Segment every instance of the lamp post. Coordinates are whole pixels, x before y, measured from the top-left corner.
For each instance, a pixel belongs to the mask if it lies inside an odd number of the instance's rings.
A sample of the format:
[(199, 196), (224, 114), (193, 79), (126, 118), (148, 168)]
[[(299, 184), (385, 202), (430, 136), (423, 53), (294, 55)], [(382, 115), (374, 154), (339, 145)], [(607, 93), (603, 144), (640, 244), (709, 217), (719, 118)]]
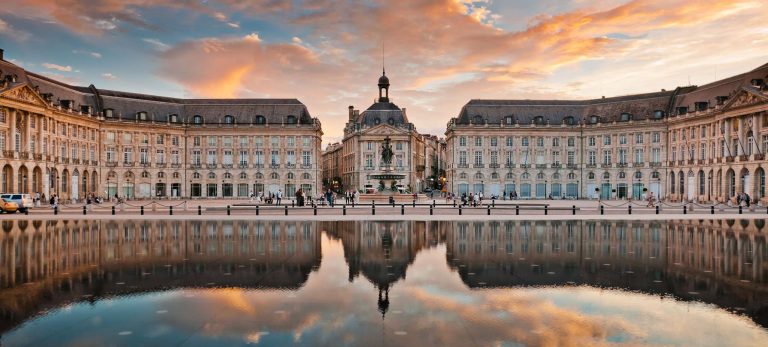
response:
[(576, 200), (580, 199), (579, 198), (580, 192), (581, 191), (580, 182), (581, 181), (577, 180), (577, 185)]
[(712, 191), (712, 177), (711, 174), (708, 178), (708, 201), (712, 201), (711, 197)]
[(23, 188), (21, 192), (19, 193), (24, 193), (24, 191), (28, 189), (27, 186), (28, 181), (27, 180), (28, 177), (25, 173), (23, 176), (23, 182), (22, 180), (23, 185), (22, 188)]
[(549, 181), (545, 180), (544, 193), (545, 200), (547, 197), (547, 186), (548, 182)]

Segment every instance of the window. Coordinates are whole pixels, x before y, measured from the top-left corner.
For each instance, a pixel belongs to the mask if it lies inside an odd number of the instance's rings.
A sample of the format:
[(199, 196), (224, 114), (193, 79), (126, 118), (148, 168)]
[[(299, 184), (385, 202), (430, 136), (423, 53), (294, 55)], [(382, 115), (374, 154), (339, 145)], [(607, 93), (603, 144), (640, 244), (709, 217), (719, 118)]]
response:
[(596, 165), (596, 152), (597, 151), (592, 150), (588, 151), (588, 165)]
[(611, 145), (611, 136), (609, 135), (604, 135), (603, 138), (603, 145)]
[(575, 165), (575, 152), (573, 151), (568, 151), (567, 154), (567, 165)]
[(132, 164), (133, 162), (133, 158), (132, 153), (133, 155), (133, 149), (130, 147), (126, 147), (124, 148), (123, 157), (123, 162), (126, 163)]
[(552, 154), (552, 160), (553, 164), (558, 165), (560, 165), (560, 152), (558, 151), (553, 151)]
[(529, 138), (527, 137), (523, 137), (522, 140), (522, 146), (527, 147), (529, 146)]
[(490, 138), (490, 143), (492, 147), (496, 147), (497, 145), (497, 136), (496, 138), (495, 136)]
[(279, 162), (279, 152), (276, 150), (272, 150), (271, 153), (271, 159), (270, 164), (273, 166), (277, 166)]
[(513, 138), (512, 136), (508, 136), (507, 138), (506, 136), (506, 146), (510, 147), (513, 146)]
[(619, 157), (618, 160), (620, 165), (626, 165), (626, 156), (627, 152), (625, 148), (620, 148), (618, 153)]
[(216, 165), (216, 157), (217, 153), (216, 150), (209, 150), (207, 154), (207, 164), (210, 165)]
[(164, 135), (157, 135), (156, 138), (156, 144), (161, 145), (165, 144), (164, 143)]
[(644, 160), (644, 150), (641, 148), (636, 148), (634, 152), (634, 162), (637, 163), (642, 164)]
[(192, 164), (195, 165), (201, 165), (201, 151), (199, 150), (194, 150), (192, 153)]
[(475, 151), (475, 157), (474, 161), (475, 165), (482, 165), (482, 151)]
[(395, 144), (395, 149), (398, 150), (403, 150), (403, 142), (401, 141), (397, 141)]
[(226, 115), (224, 118), (224, 124), (230, 125), (234, 124), (234, 117), (230, 115)]
[(164, 164), (165, 162), (165, 151), (162, 149), (157, 149), (156, 152), (156, 162), (159, 164)]
[(254, 151), (254, 163), (258, 166), (260, 166), (264, 164), (264, 158), (263, 151), (259, 150), (255, 150), (257, 151)]
[(302, 139), (302, 144), (304, 147), (308, 147), (311, 146), (311, 138), (308, 136), (303, 136)]
[(536, 146), (539, 147), (544, 147), (544, 138), (542, 137), (538, 137), (536, 140)]
[(467, 164), (467, 152), (465, 151), (460, 151), (459, 154), (459, 165), (464, 166), (468, 165)]
[(626, 145), (627, 143), (627, 138), (625, 134), (620, 134), (619, 139), (619, 143), (622, 145)]
[(302, 151), (302, 165), (306, 166), (310, 166), (311, 164), (311, 151)]
[(511, 165), (514, 163), (514, 159), (513, 152), (511, 151), (507, 151), (506, 154), (506, 163), (507, 165)]
[(588, 179), (593, 180), (595, 179), (595, 174), (593, 172), (589, 172), (588, 175)]
[(247, 166), (248, 160), (248, 151), (246, 150), (240, 150), (239, 159), (239, 165), (242, 166)]
[(241, 136), (239, 139), (240, 147), (247, 147), (248, 145), (248, 137), (246, 136)]
[(596, 144), (596, 138), (594, 136), (590, 136), (589, 138), (588, 136), (588, 146), (595, 146)]
[(106, 135), (106, 142), (111, 143), (115, 141), (115, 133), (113, 132), (107, 132)]
[(292, 115), (290, 115), (286, 117), (286, 123), (289, 124), (296, 124), (296, 117)]
[(661, 162), (661, 152), (660, 148), (652, 148), (651, 158), (651, 162), (656, 164)]
[(568, 137), (567, 142), (567, 146), (572, 147), (576, 146), (575, 145), (575, 138), (573, 137)]
[(217, 144), (217, 137), (215, 136), (208, 136), (207, 138), (208, 142), (208, 146), (211, 147), (215, 147)]
[(223, 164), (226, 165), (233, 165), (233, 154), (232, 150), (226, 150), (224, 151)]
[(655, 132), (653, 133), (652, 134), (652, 143), (659, 143), (660, 141), (660, 134), (659, 132)]
[(482, 137), (480, 136), (476, 136), (475, 139), (475, 146), (482, 146)]
[(460, 137), (459, 138), (459, 146), (466, 146), (467, 144), (466, 137), (462, 136)]
[(511, 116), (506, 116), (505, 119), (505, 124), (508, 125), (512, 125), (513, 123), (513, 117)]
[(494, 165), (498, 164), (498, 152), (496, 151), (491, 151), (491, 164)]
[(274, 147), (279, 147), (279, 144), (280, 140), (278, 136), (273, 136), (269, 139), (271, 139), (271, 147), (276, 148)]
[(294, 147), (295, 145), (295, 137), (293, 136), (290, 136), (286, 137), (286, 146), (289, 147)]
[(223, 136), (222, 139), (223, 147), (232, 147), (232, 136)]
[(264, 116), (260, 115), (256, 115), (254, 118), (254, 124), (261, 125), (262, 125), (266, 124), (266, 120)]
[(606, 165), (611, 165), (612, 159), (612, 151), (610, 150), (603, 150), (603, 164)]
[[(131, 133), (123, 133), (123, 142), (127, 144), (132, 143), (132, 139), (133, 137)], [(64, 135), (66, 135), (65, 133)]]
[(373, 155), (371, 154), (366, 154), (365, 159), (365, 167), (371, 169), (374, 167), (374, 162)]
[(198, 115), (195, 115), (193, 118), (193, 124), (198, 125), (202, 124), (203, 122), (202, 116)]
[(552, 146), (555, 147), (559, 147), (560, 145), (560, 138), (558, 137), (553, 137), (552, 140)]
[(293, 150), (288, 150), (286, 153), (286, 163), (289, 165), (294, 165), (295, 163), (295, 151)]
[(201, 144), (201, 138), (199, 136), (195, 136), (194, 138), (193, 136), (193, 146), (199, 147)]
[(636, 133), (635, 136), (635, 143), (638, 144), (643, 144), (643, 134), (641, 133)]
[(216, 174), (213, 172), (209, 172), (208, 175), (208, 179), (214, 179), (216, 178)]

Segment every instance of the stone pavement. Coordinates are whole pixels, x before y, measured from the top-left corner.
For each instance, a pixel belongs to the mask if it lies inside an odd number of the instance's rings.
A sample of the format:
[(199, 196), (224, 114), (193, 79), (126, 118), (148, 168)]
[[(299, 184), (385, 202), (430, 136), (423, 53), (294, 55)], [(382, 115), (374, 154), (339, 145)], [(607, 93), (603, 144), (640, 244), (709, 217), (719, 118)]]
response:
[[(0, 220), (15, 219), (43, 220), (54, 219), (207, 219), (216, 218), (287, 220), (305, 219), (318, 220), (361, 220), (365, 219), (388, 220), (485, 220), (492, 219), (515, 220), (555, 219), (560, 220), (586, 219), (637, 220), (697, 219), (709, 218), (724, 219), (751, 219), (768, 217), (768, 208), (759, 206), (741, 209), (720, 204), (714, 206), (714, 213), (711, 205), (687, 204), (661, 204), (658, 215), (655, 208), (647, 208), (645, 202), (580, 200), (534, 200), (496, 201), (489, 205), (459, 207), (440, 199), (431, 200), (421, 199), (415, 204), (376, 205), (346, 205), (307, 207), (294, 207), (289, 204), (280, 206), (252, 203), (248, 200), (189, 200), (129, 201), (124, 204), (103, 203), (89, 206), (83, 215), (83, 204), (61, 205), (57, 215), (49, 205), (32, 209), (29, 214), (0, 215)], [(114, 205), (114, 216), (111, 211)]]

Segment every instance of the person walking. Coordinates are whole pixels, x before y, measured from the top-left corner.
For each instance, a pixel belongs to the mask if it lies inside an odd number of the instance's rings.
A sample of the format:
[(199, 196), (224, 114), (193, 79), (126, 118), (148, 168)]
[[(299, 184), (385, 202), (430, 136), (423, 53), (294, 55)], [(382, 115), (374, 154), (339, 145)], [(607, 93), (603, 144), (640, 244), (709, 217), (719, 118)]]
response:
[(281, 205), (282, 193), (281, 189), (279, 189), (276, 195), (276, 202), (279, 207)]

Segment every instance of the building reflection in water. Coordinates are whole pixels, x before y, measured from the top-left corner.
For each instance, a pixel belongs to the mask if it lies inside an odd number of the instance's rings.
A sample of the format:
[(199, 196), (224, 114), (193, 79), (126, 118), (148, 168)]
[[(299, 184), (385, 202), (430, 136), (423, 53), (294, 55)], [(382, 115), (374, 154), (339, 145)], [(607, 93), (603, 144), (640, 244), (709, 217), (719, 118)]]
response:
[(763, 326), (768, 326), (767, 251), (763, 220), (693, 220), (672, 222), (595, 221), (369, 222), (175, 221), (120, 222), (112, 221), (3, 221), (0, 237), (0, 312), (3, 316), (0, 331), (6, 331), (42, 311), (80, 301), (95, 301), (101, 298), (181, 288), (206, 287), (227, 287), (294, 290), (301, 288), (321, 263), (320, 232), (325, 231), (328, 236), (341, 242), (350, 283), (362, 275), (378, 292), (376, 306), (384, 318), (390, 305), (389, 291), (404, 279), (419, 252), (428, 248), (445, 247), (445, 261), (467, 286), (474, 289), (501, 287), (579, 284), (603, 287), (612, 287), (702, 301), (744, 312)]

